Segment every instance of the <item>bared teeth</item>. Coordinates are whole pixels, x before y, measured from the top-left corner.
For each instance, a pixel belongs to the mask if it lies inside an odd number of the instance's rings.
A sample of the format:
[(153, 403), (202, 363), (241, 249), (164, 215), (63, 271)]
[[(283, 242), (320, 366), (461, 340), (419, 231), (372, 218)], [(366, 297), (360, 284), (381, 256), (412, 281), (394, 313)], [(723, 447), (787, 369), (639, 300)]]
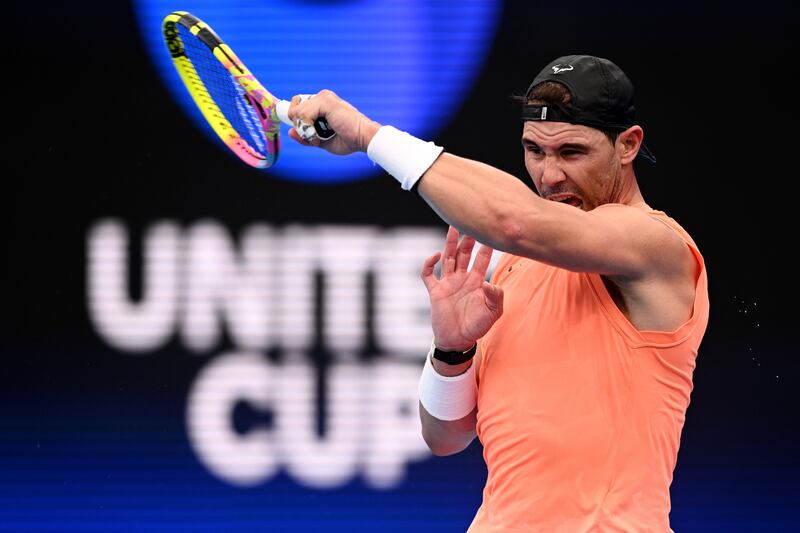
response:
[(581, 204), (581, 200), (579, 198), (575, 197), (567, 197), (556, 201), (559, 203), (562, 203), (576, 207), (580, 205)]
[(576, 196), (568, 196), (558, 199), (552, 198), (548, 198), (549, 200), (564, 204), (569, 205), (576, 207), (581, 206), (582, 200)]

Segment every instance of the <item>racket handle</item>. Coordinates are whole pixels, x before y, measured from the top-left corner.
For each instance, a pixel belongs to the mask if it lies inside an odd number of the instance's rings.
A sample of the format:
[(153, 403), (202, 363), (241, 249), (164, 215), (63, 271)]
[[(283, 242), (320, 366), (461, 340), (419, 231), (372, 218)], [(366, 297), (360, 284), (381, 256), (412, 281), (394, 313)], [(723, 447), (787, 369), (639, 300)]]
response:
[[(328, 140), (334, 137), (336, 134), (329, 126), (327, 122), (324, 118), (319, 118), (314, 121), (314, 129), (317, 137), (322, 140)], [(288, 116), (288, 112), (290, 105), (290, 101), (282, 100), (277, 100), (275, 108), (278, 118), (285, 124), (291, 127), (295, 126), (291, 119)], [(310, 97), (307, 95), (300, 95), (305, 99)]]
[(293, 126), (294, 125), (288, 116), (288, 111), (290, 106), (290, 102), (286, 100), (277, 100), (275, 107), (276, 113), (279, 119), (285, 124), (289, 126)]

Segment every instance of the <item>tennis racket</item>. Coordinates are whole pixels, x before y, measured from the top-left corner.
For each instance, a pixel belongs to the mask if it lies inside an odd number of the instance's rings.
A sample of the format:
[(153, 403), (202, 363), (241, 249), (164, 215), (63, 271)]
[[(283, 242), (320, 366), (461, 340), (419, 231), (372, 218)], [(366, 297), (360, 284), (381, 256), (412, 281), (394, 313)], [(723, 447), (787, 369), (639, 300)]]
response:
[(280, 122), (297, 128), (302, 137), (309, 140), (315, 137), (326, 141), (336, 135), (324, 119), (317, 119), (313, 125), (304, 123), (294, 124), (288, 117), (289, 101), (276, 98), (261, 84), (234, 53), (207, 24), (187, 12), (177, 11), (166, 16), (162, 25), (163, 35), (175, 66), (189, 93), (212, 128), (227, 146), (242, 160), (253, 167), (261, 169), (270, 167), (276, 163), (280, 150)]

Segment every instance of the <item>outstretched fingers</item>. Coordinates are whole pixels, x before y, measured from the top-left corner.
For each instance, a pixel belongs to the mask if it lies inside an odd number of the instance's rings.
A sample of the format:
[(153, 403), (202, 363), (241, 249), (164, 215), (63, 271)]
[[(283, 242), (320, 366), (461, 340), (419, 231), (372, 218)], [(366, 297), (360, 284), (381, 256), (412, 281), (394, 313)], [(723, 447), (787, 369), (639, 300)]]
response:
[(443, 276), (455, 271), (457, 250), (458, 246), (459, 235), (458, 230), (451, 226), (450, 225), (446, 238), (442, 258), (442, 266), (441, 271)]
[(470, 261), (475, 243), (475, 239), (467, 235), (464, 235), (458, 245), (456, 256), (456, 261), (455, 268), (457, 271), (466, 272)]
[(484, 281), (482, 286), (485, 298), (484, 300), (488, 309), (499, 316), (503, 311), (503, 305), (504, 293), (502, 287), (488, 283), (489, 282)]
[(472, 272), (479, 273), (483, 278), (486, 275), (493, 251), (491, 247), (481, 244), (479, 248), (473, 265)]
[(438, 262), (441, 256), (441, 252), (436, 252), (424, 261), (420, 276), (428, 291), (431, 291), (437, 282), (437, 280), (434, 272), (435, 266)]

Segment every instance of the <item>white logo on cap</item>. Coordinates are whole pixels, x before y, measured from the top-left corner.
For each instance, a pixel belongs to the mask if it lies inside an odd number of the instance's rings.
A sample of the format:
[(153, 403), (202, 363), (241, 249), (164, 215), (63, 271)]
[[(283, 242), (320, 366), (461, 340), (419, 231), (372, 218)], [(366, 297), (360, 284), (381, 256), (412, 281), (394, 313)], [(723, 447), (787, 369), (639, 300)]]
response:
[(555, 75), (566, 71), (572, 71), (574, 67), (571, 65), (563, 66), (563, 67), (559, 64), (552, 66)]

